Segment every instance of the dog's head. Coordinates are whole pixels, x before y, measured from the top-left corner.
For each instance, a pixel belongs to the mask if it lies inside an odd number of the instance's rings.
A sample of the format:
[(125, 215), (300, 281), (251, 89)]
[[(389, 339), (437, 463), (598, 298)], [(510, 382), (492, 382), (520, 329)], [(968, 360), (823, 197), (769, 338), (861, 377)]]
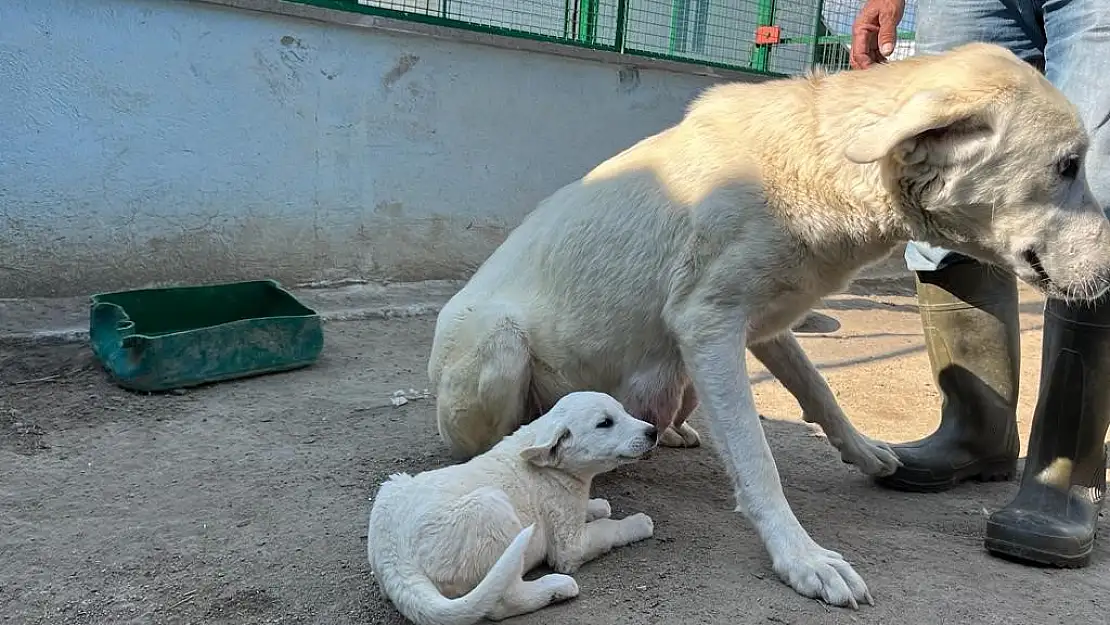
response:
[(878, 70), (891, 73), (874, 78), (895, 90), (895, 104), (872, 126), (861, 129), (844, 153), (854, 163), (880, 163), (884, 182), (913, 223), (914, 237), (1005, 267), (1049, 296), (1071, 300), (1094, 299), (1106, 290), (1110, 273), (1110, 223), (1092, 197), (1085, 179), (1085, 161), (1089, 139), (1076, 108), (1035, 69), (999, 46), (972, 43), (945, 54), (912, 58)]
[(607, 394), (595, 392), (573, 392), (561, 398), (552, 409), (528, 426), (535, 434), (535, 442), (521, 451), (522, 458), (538, 466), (554, 468), (582, 477), (591, 477), (611, 470), (621, 465), (636, 461), (657, 445), (659, 433), (654, 426), (630, 415), (617, 400)]

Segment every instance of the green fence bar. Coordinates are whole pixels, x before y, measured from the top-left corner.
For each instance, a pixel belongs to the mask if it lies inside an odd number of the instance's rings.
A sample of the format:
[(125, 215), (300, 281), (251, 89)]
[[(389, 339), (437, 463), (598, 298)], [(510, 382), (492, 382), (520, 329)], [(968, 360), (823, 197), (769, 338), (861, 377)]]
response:
[(578, 23), (578, 40), (583, 43), (591, 44), (595, 44), (597, 37), (596, 35), (600, 1), (598, 0), (579, 0)]
[[(765, 44), (755, 44), (752, 49), (751, 60), (751, 68), (761, 72), (767, 72), (769, 67), (770, 53), (771, 45)], [(757, 27), (768, 26), (774, 26), (775, 0), (759, 0), (757, 6)]]
[(686, 33), (688, 22), (688, 0), (672, 0), (672, 7), (669, 28), (669, 37), (668, 50), (669, 54), (673, 55), (680, 52), (685, 52), (686, 44)]
[(616, 15), (616, 21), (614, 39), (614, 47), (618, 53), (625, 53), (625, 39), (627, 16), (628, 0), (618, 0)]

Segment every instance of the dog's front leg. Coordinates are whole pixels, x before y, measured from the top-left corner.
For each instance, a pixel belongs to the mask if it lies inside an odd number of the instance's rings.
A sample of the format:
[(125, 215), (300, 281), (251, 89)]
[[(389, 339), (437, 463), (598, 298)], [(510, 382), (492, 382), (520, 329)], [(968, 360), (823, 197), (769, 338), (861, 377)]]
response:
[(681, 351), (723, 459), (733, 480), (739, 510), (750, 520), (771, 557), (773, 568), (780, 578), (801, 594), (836, 605), (857, 608), (860, 601), (874, 602), (863, 580), (840, 554), (823, 548), (813, 540), (794, 515), (784, 495), (774, 459), (765, 437), (755, 404), (743, 354), (746, 343), (745, 318), (736, 318), (735, 313), (714, 307), (705, 314), (686, 314), (672, 325), (679, 337)]
[(554, 536), (553, 555), (550, 559), (551, 566), (557, 573), (572, 574), (585, 563), (591, 561), (615, 548), (650, 538), (653, 534), (654, 527), (651, 518), (641, 512), (619, 520), (608, 518), (600, 518), (581, 525), (578, 530), (566, 536)]
[(793, 334), (788, 332), (768, 341), (748, 347), (752, 353), (793, 396), (802, 408), (804, 420), (821, 426), (831, 444), (840, 451), (842, 460), (856, 466), (865, 474), (875, 476), (891, 475), (901, 464), (893, 450), (885, 443), (871, 439), (857, 430), (843, 412), (827, 382), (810, 360)]

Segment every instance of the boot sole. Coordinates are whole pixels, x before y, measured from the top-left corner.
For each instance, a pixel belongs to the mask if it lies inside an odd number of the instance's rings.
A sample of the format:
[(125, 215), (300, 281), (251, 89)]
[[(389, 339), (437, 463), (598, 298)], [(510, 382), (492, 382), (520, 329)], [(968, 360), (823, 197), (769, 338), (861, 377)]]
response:
[(934, 493), (946, 491), (966, 481), (988, 482), (1011, 481), (1017, 473), (1017, 459), (1008, 459), (978, 463), (956, 470), (946, 477), (901, 475), (897, 471), (889, 476), (876, 478), (876, 483), (886, 488), (899, 491), (921, 493)]
[(1085, 567), (1089, 564), (1094, 542), (1092, 541), (1081, 548), (1079, 552), (1067, 553), (1036, 548), (1009, 540), (987, 537), (984, 542), (987, 551), (994, 555), (1005, 559), (1051, 567), (1072, 569)]

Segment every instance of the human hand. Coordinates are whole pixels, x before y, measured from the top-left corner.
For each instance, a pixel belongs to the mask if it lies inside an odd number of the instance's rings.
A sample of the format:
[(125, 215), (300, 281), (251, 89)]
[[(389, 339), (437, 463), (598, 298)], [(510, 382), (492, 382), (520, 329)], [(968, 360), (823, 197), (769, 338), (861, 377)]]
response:
[(867, 0), (858, 14), (853, 24), (850, 48), (850, 64), (853, 69), (865, 69), (876, 63), (883, 63), (893, 53), (897, 39), (897, 27), (903, 16), (905, 8), (905, 0)]

